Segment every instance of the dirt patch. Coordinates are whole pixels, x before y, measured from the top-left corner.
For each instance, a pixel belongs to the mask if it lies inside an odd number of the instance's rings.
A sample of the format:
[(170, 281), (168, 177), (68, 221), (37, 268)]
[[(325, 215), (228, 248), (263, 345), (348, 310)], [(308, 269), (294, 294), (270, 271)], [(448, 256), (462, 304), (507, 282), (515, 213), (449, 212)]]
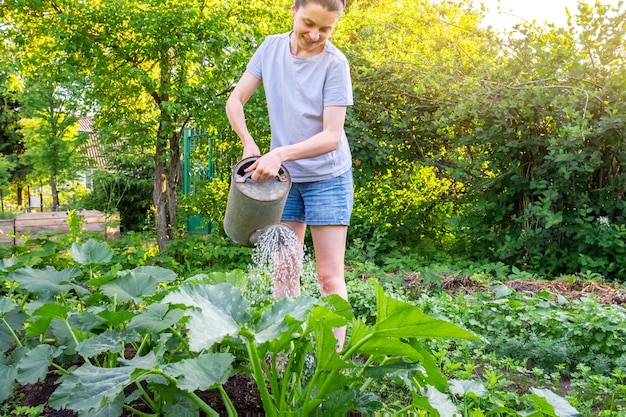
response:
[[(626, 290), (622, 287), (615, 285), (593, 281), (585, 281), (578, 279), (573, 280), (565, 279), (559, 279), (550, 281), (532, 280), (513, 280), (502, 283), (518, 292), (536, 294), (545, 291), (565, 297), (570, 300), (574, 300), (589, 296), (595, 297), (600, 303), (617, 305), (622, 307), (626, 307)], [(493, 287), (487, 287), (479, 282), (473, 280), (467, 275), (444, 278), (440, 287), (451, 294), (461, 291), (467, 294), (492, 291)]]
[[(264, 415), (262, 405), (257, 387), (247, 374), (236, 374), (224, 384), (224, 388), (240, 416), (255, 417)], [(21, 386), (16, 389), (13, 397), (5, 402), (8, 404), (12, 403), (27, 407), (35, 407), (47, 403), (50, 396), (57, 387), (56, 381), (60, 376), (55, 373), (49, 373), (44, 381), (38, 383)], [(219, 390), (196, 392), (196, 394), (222, 416), (227, 415)], [(71, 410), (55, 410), (46, 405), (42, 415), (48, 417), (77, 417), (77, 413)], [(141, 402), (137, 401), (131, 404), (136, 410), (147, 413), (153, 412)], [(121, 417), (129, 417), (135, 415), (125, 410)]]

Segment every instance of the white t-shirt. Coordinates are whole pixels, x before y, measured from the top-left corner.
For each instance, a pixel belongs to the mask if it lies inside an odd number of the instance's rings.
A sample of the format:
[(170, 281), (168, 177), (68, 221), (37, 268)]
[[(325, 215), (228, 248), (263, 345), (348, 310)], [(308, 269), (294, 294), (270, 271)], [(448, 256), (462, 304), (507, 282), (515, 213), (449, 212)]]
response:
[[(293, 56), (290, 51), (289, 33), (267, 36), (250, 61), (246, 69), (263, 82), (268, 109), (271, 131), (271, 149), (303, 141), (323, 130), (323, 111), (325, 106), (349, 106), (353, 104), (352, 87), (348, 62), (344, 55), (327, 40), (323, 52), (314, 56), (304, 58)], [(312, 158), (284, 162), (293, 182), (311, 182), (335, 177), (344, 173), (351, 167), (351, 155), (346, 135), (344, 131), (337, 150)]]

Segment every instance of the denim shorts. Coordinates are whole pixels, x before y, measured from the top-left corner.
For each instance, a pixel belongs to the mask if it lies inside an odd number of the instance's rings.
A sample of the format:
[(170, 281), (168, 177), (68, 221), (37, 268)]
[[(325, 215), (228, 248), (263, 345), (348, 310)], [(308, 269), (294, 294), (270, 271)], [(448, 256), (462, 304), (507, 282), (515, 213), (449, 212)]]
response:
[(294, 221), (301, 222), (311, 225), (349, 225), (354, 199), (354, 191), (352, 171), (348, 170), (344, 174), (328, 179), (314, 182), (292, 183), (282, 216), (282, 221)]

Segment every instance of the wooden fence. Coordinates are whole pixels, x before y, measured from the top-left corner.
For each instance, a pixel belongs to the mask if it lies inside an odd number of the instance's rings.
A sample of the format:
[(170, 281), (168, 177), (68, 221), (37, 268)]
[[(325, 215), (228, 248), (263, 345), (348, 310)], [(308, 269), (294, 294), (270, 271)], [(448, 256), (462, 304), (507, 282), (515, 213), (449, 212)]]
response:
[[(4, 220), (0, 220), (0, 244), (8, 245), (21, 243), (24, 233), (29, 232), (31, 236), (35, 236), (39, 232), (45, 231), (67, 233), (69, 230), (67, 212), (35, 212), (20, 215), (12, 219)], [(108, 215), (96, 210), (83, 210), (75, 212), (81, 217), (81, 228), (88, 231), (104, 233), (105, 239), (111, 239), (119, 237), (120, 232), (119, 225), (119, 214)]]

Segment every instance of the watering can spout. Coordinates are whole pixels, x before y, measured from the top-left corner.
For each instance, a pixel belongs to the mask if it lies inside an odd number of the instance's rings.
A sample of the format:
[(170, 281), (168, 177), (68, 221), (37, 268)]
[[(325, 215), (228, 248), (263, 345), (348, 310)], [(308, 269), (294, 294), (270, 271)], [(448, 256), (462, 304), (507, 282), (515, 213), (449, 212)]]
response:
[(258, 157), (251, 157), (241, 160), (233, 169), (224, 220), (224, 229), (228, 237), (238, 244), (243, 246), (252, 247), (257, 243), (264, 229), (271, 225), (277, 225), (280, 221), (288, 193), (291, 186), (291, 178), (285, 167), (281, 167), (276, 177), (270, 180), (256, 181), (251, 179), (251, 172), (246, 173), (245, 170), (253, 164)]

